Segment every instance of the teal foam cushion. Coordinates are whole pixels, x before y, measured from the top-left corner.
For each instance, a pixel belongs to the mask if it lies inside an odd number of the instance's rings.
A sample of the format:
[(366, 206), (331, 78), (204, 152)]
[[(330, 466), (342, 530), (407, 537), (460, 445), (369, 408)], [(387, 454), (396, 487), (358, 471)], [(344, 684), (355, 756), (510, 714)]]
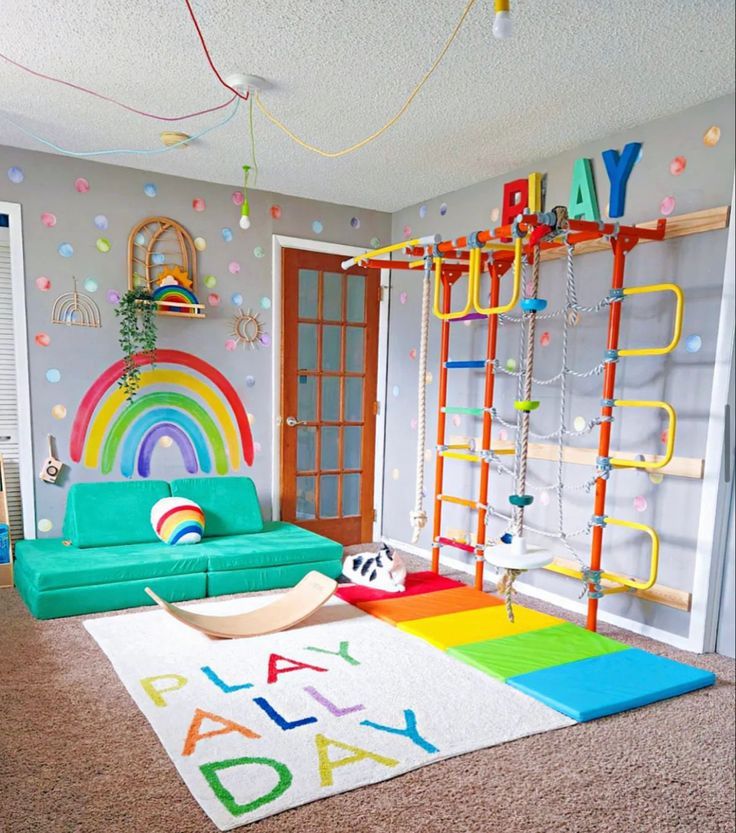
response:
[(131, 544), (111, 547), (79, 549), (64, 545), (61, 539), (21, 540), (15, 546), (16, 568), (24, 573), (27, 583), (40, 591), (113, 583), (166, 576), (199, 573), (206, 571), (207, 559), (200, 545), (178, 548), (173, 548), (159, 541), (151, 544)]
[(71, 541), (75, 547), (84, 548), (155, 542), (159, 541), (150, 523), (150, 513), (152, 506), (160, 499), (171, 495), (170, 487), (165, 481), (148, 480), (105, 483), (84, 483), (72, 485), (68, 493), (63, 532), (64, 538)]
[(580, 722), (587, 721), (649, 704), (715, 684), (715, 675), (710, 672), (638, 649), (628, 649), (508, 678), (507, 684)]
[(341, 558), (343, 549), (341, 544), (297, 526), (283, 522), (266, 522), (262, 532), (225, 538), (208, 539), (198, 546), (207, 554), (209, 571), (223, 571), (333, 560)]
[(246, 477), (203, 477), (175, 479), (171, 483), (171, 495), (195, 501), (202, 509), (205, 516), (205, 538), (262, 532), (263, 528), (263, 520), (255, 487), (252, 480)]

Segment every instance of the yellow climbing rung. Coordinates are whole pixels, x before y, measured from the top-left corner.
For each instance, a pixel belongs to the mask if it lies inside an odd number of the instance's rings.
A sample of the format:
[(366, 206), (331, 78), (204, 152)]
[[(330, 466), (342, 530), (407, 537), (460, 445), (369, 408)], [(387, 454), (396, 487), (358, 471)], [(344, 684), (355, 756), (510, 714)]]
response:
[(465, 506), (472, 509), (477, 509), (478, 506), (477, 502), (472, 500), (449, 495), (439, 495), (438, 500), (449, 503)]
[(441, 456), (447, 459), (463, 460), (473, 462), (482, 462), (482, 457), (476, 454), (464, 453), (453, 451), (439, 451)]
[(635, 468), (645, 470), (654, 470), (663, 468), (671, 461), (673, 454), (677, 419), (675, 410), (669, 403), (661, 401), (626, 400), (614, 400), (614, 405), (618, 407), (631, 408), (657, 408), (665, 411), (668, 416), (668, 426), (665, 433), (665, 454), (654, 461), (618, 458), (611, 457), (610, 462), (611, 466), (622, 468)]
[(684, 294), (680, 287), (672, 283), (663, 283), (637, 287), (628, 287), (623, 290), (624, 296), (666, 292), (672, 292), (675, 296), (676, 301), (673, 334), (668, 345), (661, 347), (639, 348), (625, 348), (617, 350), (620, 357), (632, 356), (650, 356), (667, 354), (673, 351), (678, 344), (681, 337), (684, 305)]

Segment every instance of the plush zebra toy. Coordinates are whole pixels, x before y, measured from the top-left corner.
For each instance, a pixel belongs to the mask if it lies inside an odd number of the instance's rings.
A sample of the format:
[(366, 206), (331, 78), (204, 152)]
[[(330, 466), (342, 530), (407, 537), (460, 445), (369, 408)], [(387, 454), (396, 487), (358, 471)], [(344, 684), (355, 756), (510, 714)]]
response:
[(363, 585), (373, 589), (391, 592), (404, 592), (405, 588), (406, 568), (400, 557), (392, 552), (390, 548), (384, 543), (377, 552), (366, 551), (347, 558), (343, 566), (343, 574), (355, 584)]

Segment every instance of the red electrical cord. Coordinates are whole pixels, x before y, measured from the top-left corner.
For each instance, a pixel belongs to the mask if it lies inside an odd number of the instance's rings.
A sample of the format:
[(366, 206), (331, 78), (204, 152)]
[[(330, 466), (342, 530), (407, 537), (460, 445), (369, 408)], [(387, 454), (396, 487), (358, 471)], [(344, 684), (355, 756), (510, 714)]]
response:
[(88, 94), (113, 104), (126, 110), (142, 116), (162, 121), (172, 122), (181, 121), (220, 110), (225, 108), (232, 103), (239, 94), (235, 91), (235, 95), (222, 104), (185, 115), (173, 117), (162, 116), (146, 112), (127, 105), (115, 99), (82, 86), (34, 70), (12, 59), (0, 52), (0, 58), (20, 69), (36, 77), (57, 83)]
[(225, 82), (215, 65), (212, 59), (203, 34), (191, 4), (190, 0), (184, 0), (188, 9), (190, 16), (195, 28), (207, 60), (212, 70), (220, 84), (232, 92), (242, 100), (247, 101), (249, 97), (249, 90), (244, 95), (236, 89)]

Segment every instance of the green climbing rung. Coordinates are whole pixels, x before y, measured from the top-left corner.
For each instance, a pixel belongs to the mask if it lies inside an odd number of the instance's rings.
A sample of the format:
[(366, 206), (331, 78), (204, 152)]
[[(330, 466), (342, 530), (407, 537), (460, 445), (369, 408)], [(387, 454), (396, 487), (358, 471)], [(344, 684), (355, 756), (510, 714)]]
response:
[(445, 407), (441, 410), (447, 414), (460, 414), (481, 416), (485, 413), (483, 408), (459, 407)]

